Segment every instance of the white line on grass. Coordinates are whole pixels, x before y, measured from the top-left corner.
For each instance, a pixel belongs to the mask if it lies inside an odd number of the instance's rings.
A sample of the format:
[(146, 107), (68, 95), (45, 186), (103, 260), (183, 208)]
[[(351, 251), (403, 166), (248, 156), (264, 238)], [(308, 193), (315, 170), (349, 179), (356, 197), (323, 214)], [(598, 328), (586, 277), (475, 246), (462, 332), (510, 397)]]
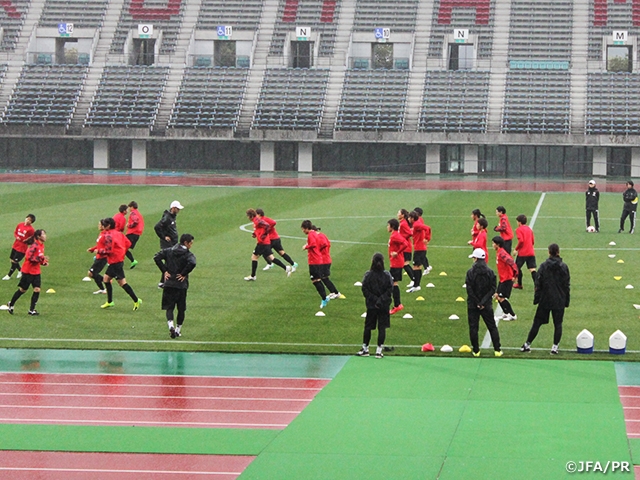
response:
[(529, 223), (530, 228), (533, 229), (535, 223), (541, 208), (543, 202), (546, 195), (547, 194), (543, 192), (541, 195), (532, 217)]

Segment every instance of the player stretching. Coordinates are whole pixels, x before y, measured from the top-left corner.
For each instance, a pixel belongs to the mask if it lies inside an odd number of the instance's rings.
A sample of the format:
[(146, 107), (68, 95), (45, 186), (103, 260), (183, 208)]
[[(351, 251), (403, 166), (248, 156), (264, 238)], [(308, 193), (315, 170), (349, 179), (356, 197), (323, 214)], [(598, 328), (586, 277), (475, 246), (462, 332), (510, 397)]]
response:
[(131, 287), (126, 280), (123, 267), (125, 254), (130, 245), (129, 240), (125, 237), (123, 233), (115, 229), (115, 222), (113, 218), (106, 218), (101, 220), (104, 230), (101, 239), (101, 244), (96, 251), (97, 254), (106, 256), (108, 265), (107, 269), (103, 278), (107, 293), (107, 302), (100, 307), (104, 309), (114, 307), (112, 283), (112, 279), (116, 279), (117, 283), (121, 286), (134, 302), (133, 311), (138, 310), (142, 301), (136, 295)]
[(393, 287), (392, 294), (394, 306), (389, 313), (393, 315), (404, 308), (401, 302), (400, 295), (400, 290), (398, 284), (402, 279), (402, 272), (404, 264), (404, 253), (411, 250), (411, 246), (404, 236), (399, 233), (399, 221), (396, 219), (390, 219), (387, 223), (387, 230), (390, 234), (388, 249), (390, 261), (390, 272), (393, 279)]
[(253, 237), (256, 238), (257, 244), (252, 254), (251, 258), (252, 262), (251, 275), (243, 278), (247, 281), (255, 281), (257, 268), (258, 264), (258, 260), (261, 256), (285, 270), (289, 277), (292, 272), (292, 266), (286, 266), (278, 259), (274, 258), (271, 248), (271, 242), (269, 236), (270, 227), (268, 223), (262, 219), (258, 217), (256, 210), (252, 209), (247, 209), (246, 216), (253, 222), (254, 228)]
[[(270, 218), (265, 216), (263, 209), (259, 208), (255, 210), (258, 217), (268, 223), (270, 227), (269, 232), (270, 243), (272, 251), (275, 251), (291, 265), (291, 273), (295, 272), (298, 266), (284, 250), (282, 246), (281, 238), (280, 237), (275, 229), (276, 221)], [(273, 263), (266, 257), (264, 257), (267, 262), (267, 266), (262, 269), (266, 271), (273, 268)]]
[(14, 306), (18, 299), (32, 286), (33, 290), (30, 306), (28, 314), (32, 316), (40, 315), (35, 308), (39, 298), (41, 283), (41, 266), (48, 266), (48, 257), (44, 255), (44, 244), (46, 240), (46, 231), (40, 229), (35, 231), (26, 253), (26, 258), (21, 270), (22, 274), (18, 287), (11, 300), (7, 305), (10, 314), (14, 314)]
[[(36, 219), (35, 214), (28, 214), (24, 221), (16, 226), (14, 233), (14, 241), (10, 255), (11, 266), (8, 274), (1, 280), (10, 280), (14, 271), (20, 269), (20, 261), (23, 259), (28, 248), (28, 243), (34, 234), (34, 229), (32, 226)], [(20, 270), (17, 277), (18, 279), (22, 276)]]

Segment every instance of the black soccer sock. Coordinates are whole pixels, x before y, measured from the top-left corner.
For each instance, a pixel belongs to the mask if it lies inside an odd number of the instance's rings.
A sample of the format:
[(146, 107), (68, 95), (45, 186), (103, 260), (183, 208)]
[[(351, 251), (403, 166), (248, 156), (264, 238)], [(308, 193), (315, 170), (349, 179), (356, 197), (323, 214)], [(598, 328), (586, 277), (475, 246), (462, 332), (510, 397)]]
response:
[(183, 325), (185, 317), (185, 311), (178, 310), (177, 319), (177, 326), (179, 327)]
[(398, 307), (401, 303), (400, 296), (400, 290), (398, 285), (394, 285), (393, 287), (392, 294), (394, 303), (394, 307)]
[(252, 260), (251, 275), (253, 277), (257, 276), (256, 275), (257, 268), (258, 264), (258, 261), (256, 260)]
[(134, 302), (138, 302), (138, 298), (129, 284), (124, 284), (122, 287), (125, 292), (129, 295)]
[(110, 282), (105, 282), (105, 286), (107, 291), (107, 301), (108, 303), (112, 303), (113, 301), (113, 292), (112, 283)]
[(32, 294), (30, 307), (30, 311), (34, 311), (38, 300), (39, 298), (40, 292), (35, 292), (35, 290)]
[(324, 300), (327, 298), (326, 295), (326, 291), (324, 285), (321, 281), (316, 281), (318, 282), (314, 282), (314, 285), (320, 296), (321, 296), (322, 300)]
[(411, 280), (411, 281), (415, 281), (413, 267), (412, 269), (411, 265), (404, 265), (404, 269), (407, 274)]
[(10, 302), (12, 306), (14, 306), (16, 302), (23, 294), (23, 292), (22, 292), (18, 289), (14, 294)]
[(508, 299), (504, 299), (500, 304), (501, 307), (504, 313), (514, 316), (515, 316), (515, 313)]
[(519, 268), (517, 278), (517, 282), (516, 282), (518, 285), (522, 285), (522, 270), (520, 269)]
[(422, 273), (423, 273), (421, 269), (416, 269), (418, 270), (413, 270), (414, 276), (414, 287), (416, 287), (420, 286), (421, 279), (422, 277)]
[(365, 345), (368, 347), (370, 342), (372, 331), (369, 329), (364, 329), (363, 338), (363, 345)]
[(103, 280), (103, 276), (99, 274), (93, 273), (93, 277), (94, 281), (100, 290), (104, 290), (105, 288)]
[(126, 257), (132, 262), (134, 261), (134, 258), (130, 250), (129, 249), (126, 253)]
[(338, 289), (336, 287), (328, 277), (327, 278), (323, 278), (322, 281), (327, 288), (328, 288), (330, 292), (335, 294), (339, 293)]
[(173, 322), (174, 318), (174, 314), (173, 309), (167, 309), (166, 312), (166, 318), (168, 322)]
[(534, 286), (537, 279), (537, 270), (536, 272), (535, 270), (531, 272), (531, 276), (534, 283)]
[(384, 344), (386, 337), (386, 328), (382, 328), (378, 326), (378, 338), (377, 343), (379, 348), (381, 348)]
[(11, 262), (11, 266), (9, 272), (8, 271), (8, 276), (12, 276), (12, 275), (19, 267), (19, 263), (17, 263)]
[(271, 261), (268, 257), (270, 256), (266, 254), (264, 254), (263, 257), (267, 264), (270, 265), (271, 265), (272, 262)]
[(285, 253), (281, 255), (283, 259), (289, 263), (291, 265), (293, 265), (295, 263), (287, 253)]
[(286, 270), (286, 266), (278, 259), (274, 258), (272, 261), (274, 264), (278, 266), (284, 270)]

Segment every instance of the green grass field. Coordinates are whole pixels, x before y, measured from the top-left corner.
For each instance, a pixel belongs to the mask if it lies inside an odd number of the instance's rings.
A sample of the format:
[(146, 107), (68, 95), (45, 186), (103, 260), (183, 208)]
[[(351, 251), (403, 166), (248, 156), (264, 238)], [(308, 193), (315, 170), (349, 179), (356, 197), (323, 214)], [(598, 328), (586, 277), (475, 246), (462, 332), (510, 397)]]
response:
[[(288, 189), (270, 188), (168, 187), (1, 184), (0, 191), (2, 206), (0, 238), (0, 277), (6, 273), (14, 226), (30, 212), (38, 216), (35, 227), (47, 229), (50, 266), (43, 269), (43, 291), (51, 287), (58, 293), (42, 294), (38, 306), (40, 317), (27, 317), (30, 293), (19, 300), (14, 317), (3, 311), (0, 347), (121, 349), (317, 353), (354, 353), (361, 341), (364, 301), (359, 288), (354, 286), (369, 266), (373, 252), (386, 252), (386, 222), (401, 208), (423, 207), (425, 221), (434, 231), (428, 255), (434, 271), (422, 281), (436, 285), (420, 292), (426, 301), (416, 301), (417, 294), (402, 293), (403, 304), (413, 320), (394, 316), (386, 343), (397, 346), (395, 354), (421, 354), (417, 346), (427, 342), (457, 346), (467, 343), (466, 304), (455, 299), (465, 297), (464, 278), (469, 265), (470, 211), (477, 207), (488, 215), (490, 231), (496, 223), (495, 206), (504, 205), (515, 229), (515, 217), (522, 212), (531, 218), (541, 197), (540, 193), (436, 191)], [(632, 304), (640, 303), (638, 235), (616, 234), (622, 202), (619, 194), (601, 194), (601, 234), (584, 233), (584, 193), (546, 193), (534, 225), (539, 265), (546, 257), (547, 244), (557, 242), (572, 274), (572, 302), (566, 314), (561, 358), (616, 358), (608, 354), (575, 355), (575, 336), (585, 327), (596, 335), (596, 349), (608, 351), (608, 337), (618, 328), (629, 336), (628, 350), (640, 351), (639, 314)], [(106, 296), (92, 295), (96, 284), (82, 282), (93, 256), (85, 251), (96, 242), (98, 219), (115, 214), (119, 205), (136, 199), (146, 220), (146, 230), (134, 252), (140, 263), (134, 270), (126, 270), (129, 283), (143, 301), (141, 310), (133, 313), (130, 298), (118, 287), (114, 287), (115, 309), (100, 310)], [(187, 316), (181, 339), (170, 340), (160, 305), (159, 272), (151, 259), (159, 244), (152, 227), (174, 198), (186, 205), (177, 220), (179, 231), (193, 234), (198, 266), (191, 276)], [(263, 273), (261, 260), (256, 283), (242, 280), (249, 272), (254, 239), (240, 227), (248, 222), (243, 212), (250, 207), (261, 207), (276, 221), (286, 250), (301, 266), (290, 279), (278, 268)], [(327, 317), (316, 317), (320, 300), (308, 277), (301, 220), (309, 218), (332, 239), (332, 279), (347, 299), (332, 301), (325, 310)], [(511, 299), (519, 320), (499, 325), (504, 348), (518, 348), (526, 336), (534, 314), (532, 281), (527, 271), (524, 277), (524, 290), (514, 292)], [(547, 357), (552, 337), (552, 325), (542, 328), (530, 356)], [(0, 302), (6, 303), (17, 287), (15, 279), (0, 283)], [(629, 352), (624, 360), (640, 360), (640, 355)], [(518, 351), (507, 350), (508, 356), (522, 356)], [(447, 319), (455, 313), (461, 320)]]

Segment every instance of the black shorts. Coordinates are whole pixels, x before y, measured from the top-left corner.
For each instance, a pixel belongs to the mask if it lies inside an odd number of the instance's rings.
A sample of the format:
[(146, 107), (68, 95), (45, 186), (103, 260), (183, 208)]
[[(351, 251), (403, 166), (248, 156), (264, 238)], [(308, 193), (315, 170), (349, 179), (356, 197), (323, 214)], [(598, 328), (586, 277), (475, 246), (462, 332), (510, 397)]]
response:
[(272, 239), (271, 241), (271, 245), (270, 245), (272, 250), (277, 252), (284, 251), (283, 247), (282, 246), (281, 239), (279, 238), (277, 239)]
[(403, 268), (390, 268), (390, 273), (395, 283), (396, 282), (401, 282), (402, 278)]
[(412, 255), (411, 251), (407, 251), (403, 252), (403, 254), (405, 263), (410, 262), (412, 257)]
[(173, 310), (177, 305), (178, 311), (186, 311), (186, 307), (187, 289), (182, 289), (164, 286), (162, 297), (162, 301), (161, 310)]
[(33, 286), (33, 288), (39, 288), (41, 285), (41, 274), (34, 275), (28, 274), (23, 274), (20, 280), (18, 285), (20, 289), (24, 290), (28, 290), (29, 286)]
[(527, 268), (530, 269), (534, 269), (538, 266), (536, 264), (536, 260), (535, 256), (517, 256), (516, 259), (516, 264), (520, 270), (525, 263), (526, 263)]
[(309, 272), (311, 281), (315, 280), (319, 280), (323, 278), (323, 265), (309, 265)]
[(257, 244), (253, 252), (254, 255), (258, 257), (263, 256), (269, 257), (273, 254), (271, 248), (271, 246), (266, 244)]
[(10, 258), (13, 262), (18, 263), (25, 257), (26, 252), (19, 252), (12, 248), (10, 255)]
[(139, 235), (135, 234), (127, 234), (126, 236), (129, 241), (131, 242), (131, 247), (130, 245), (129, 249), (134, 249), (140, 237)]
[(425, 268), (429, 267), (428, 266), (427, 257), (426, 253), (427, 254), (426, 250), (417, 250), (413, 252), (413, 265), (416, 266), (421, 266)]
[(365, 329), (372, 330), (376, 330), (376, 328), (385, 329), (390, 328), (390, 315), (388, 309), (381, 310), (376, 308), (377, 309), (367, 309), (365, 321)]
[(321, 267), (322, 267), (321, 271), (322, 275), (322, 278), (327, 278), (330, 276), (330, 272), (331, 264), (322, 264)]
[(511, 254), (512, 246), (512, 239), (508, 239), (510, 240), (504, 240), (504, 244), (503, 247), (506, 252), (510, 254)]
[(115, 264), (109, 264), (105, 273), (105, 275), (109, 276), (110, 278), (118, 280), (125, 279), (125, 276), (123, 266), (124, 262), (120, 262)]
[(107, 264), (107, 259), (105, 258), (96, 258), (93, 264), (89, 270), (92, 274), (99, 274)]
[(499, 297), (507, 299), (510, 298), (510, 295), (512, 291), (513, 285), (513, 280), (507, 280), (507, 281), (499, 283), (497, 289), (497, 293)]

